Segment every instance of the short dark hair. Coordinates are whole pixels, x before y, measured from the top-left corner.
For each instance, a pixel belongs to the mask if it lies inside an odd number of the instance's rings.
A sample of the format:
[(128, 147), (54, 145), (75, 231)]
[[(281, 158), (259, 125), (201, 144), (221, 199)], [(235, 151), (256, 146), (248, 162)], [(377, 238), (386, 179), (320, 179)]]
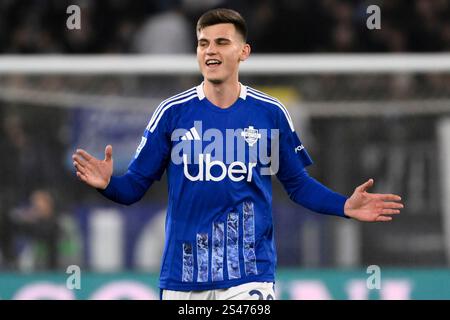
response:
[(221, 8), (217, 9), (213, 9), (206, 12), (199, 18), (196, 29), (198, 33), (204, 28), (210, 26), (223, 23), (230, 23), (234, 25), (238, 33), (241, 34), (245, 42), (247, 39), (247, 26), (245, 21), (241, 14), (231, 9)]

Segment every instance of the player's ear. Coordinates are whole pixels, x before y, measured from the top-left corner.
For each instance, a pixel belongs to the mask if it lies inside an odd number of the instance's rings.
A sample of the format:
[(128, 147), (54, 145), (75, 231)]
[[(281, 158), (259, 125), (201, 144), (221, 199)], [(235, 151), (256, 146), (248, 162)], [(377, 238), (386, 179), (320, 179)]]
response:
[(249, 56), (251, 52), (251, 48), (249, 44), (247, 43), (243, 46), (239, 59), (239, 61), (245, 61)]

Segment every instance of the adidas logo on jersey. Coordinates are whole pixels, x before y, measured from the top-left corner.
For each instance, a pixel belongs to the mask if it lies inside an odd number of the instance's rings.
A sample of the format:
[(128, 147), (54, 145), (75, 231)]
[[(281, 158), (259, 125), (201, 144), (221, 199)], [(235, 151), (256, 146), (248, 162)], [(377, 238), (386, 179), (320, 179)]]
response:
[(185, 141), (188, 140), (197, 140), (197, 141), (201, 140), (201, 139), (195, 127), (192, 127), (186, 134), (181, 137), (181, 140)]

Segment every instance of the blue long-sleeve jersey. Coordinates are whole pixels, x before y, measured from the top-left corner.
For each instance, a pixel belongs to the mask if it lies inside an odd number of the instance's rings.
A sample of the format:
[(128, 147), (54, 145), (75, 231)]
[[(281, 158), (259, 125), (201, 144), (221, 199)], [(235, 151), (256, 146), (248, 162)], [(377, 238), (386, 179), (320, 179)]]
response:
[(271, 175), (276, 174), (293, 201), (317, 212), (345, 217), (343, 210), (346, 197), (332, 191), (322, 185), (307, 174), (306, 167), (313, 162), (297, 135), (291, 118), (286, 108), (276, 99), (252, 88), (241, 85), (240, 95), (234, 104), (223, 110), (206, 99), (202, 84), (162, 102), (154, 112), (145, 130), (140, 144), (126, 174), (118, 177), (112, 177), (108, 187), (100, 192), (108, 198), (123, 204), (130, 204), (139, 200), (155, 180), (159, 180), (167, 169), (169, 198), (165, 228), (166, 234), (160, 277), (160, 288), (165, 289), (189, 291), (225, 288), (253, 281), (275, 281), (276, 256), (273, 231)]

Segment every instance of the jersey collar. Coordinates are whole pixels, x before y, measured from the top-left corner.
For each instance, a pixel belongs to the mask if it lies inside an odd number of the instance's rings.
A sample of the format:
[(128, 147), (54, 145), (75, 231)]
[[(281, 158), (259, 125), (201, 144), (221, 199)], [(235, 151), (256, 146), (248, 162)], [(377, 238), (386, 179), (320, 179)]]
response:
[[(205, 94), (203, 88), (204, 81), (198, 86), (196, 87), (197, 95), (199, 99), (199, 100), (203, 100), (205, 98)], [(240, 92), (239, 97), (245, 100), (247, 95), (247, 87), (243, 85), (239, 82), (240, 88)]]

